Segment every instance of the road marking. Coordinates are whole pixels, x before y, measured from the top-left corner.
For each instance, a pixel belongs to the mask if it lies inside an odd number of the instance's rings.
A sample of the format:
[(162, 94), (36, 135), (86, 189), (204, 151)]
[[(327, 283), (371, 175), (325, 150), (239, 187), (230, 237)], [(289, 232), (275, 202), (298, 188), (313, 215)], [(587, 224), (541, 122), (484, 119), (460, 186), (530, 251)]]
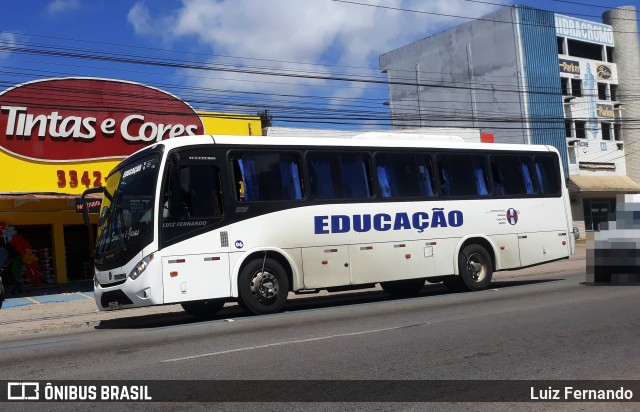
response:
[(252, 346), (233, 349), (190, 356), (164, 360), (163, 362), (173, 362), (226, 354), (238, 352), (255, 350), (287, 345), (306, 343), (338, 338), (362, 335), (374, 333), (384, 332), (418, 326), (427, 325), (431, 323), (421, 323), (419, 324), (415, 324), (385, 328), (348, 333), (324, 336), (306, 339), (277, 342), (269, 344)]
[(81, 293), (78, 293), (79, 295), (91, 300), (91, 299), (95, 299), (93, 298), (95, 297)]
[(35, 303), (36, 304), (41, 304), (41, 302), (37, 300), (30, 297), (26, 297), (24, 298), (30, 301)]
[(4, 350), (17, 349), (29, 347), (40, 346), (50, 345), (57, 344), (80, 341), (82, 339), (68, 339), (66, 340), (52, 341), (46, 342), (42, 342), (29, 344), (13, 346), (4, 347), (0, 347), (0, 350)]

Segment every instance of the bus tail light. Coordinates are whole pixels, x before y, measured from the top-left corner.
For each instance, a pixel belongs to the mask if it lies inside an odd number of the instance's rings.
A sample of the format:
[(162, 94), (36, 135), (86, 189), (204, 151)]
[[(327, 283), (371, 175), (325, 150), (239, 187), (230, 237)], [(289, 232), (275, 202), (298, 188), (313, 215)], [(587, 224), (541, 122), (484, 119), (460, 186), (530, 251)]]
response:
[(131, 272), (128, 277), (132, 280), (136, 279), (145, 271), (149, 264), (153, 259), (153, 254), (151, 254), (140, 261)]

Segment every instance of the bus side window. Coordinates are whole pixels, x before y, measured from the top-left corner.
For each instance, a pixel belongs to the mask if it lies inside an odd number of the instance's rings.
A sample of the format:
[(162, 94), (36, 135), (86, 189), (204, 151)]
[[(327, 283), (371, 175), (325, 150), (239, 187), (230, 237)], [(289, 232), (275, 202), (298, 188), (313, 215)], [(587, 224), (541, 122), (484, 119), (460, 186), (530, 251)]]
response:
[(507, 155), (500, 154), (491, 156), (491, 167), (494, 184), (494, 193), (499, 196), (503, 195), (510, 196), (514, 196), (531, 195), (535, 194), (531, 172), (530, 158), (527, 156)]
[(368, 158), (364, 154), (354, 153), (339, 154), (329, 153), (310, 153), (308, 158), (311, 192), (317, 199), (327, 200), (332, 199), (360, 199), (372, 196), (372, 182)]
[(337, 187), (337, 183), (338, 177), (336, 171), (337, 168), (335, 156), (320, 154), (314, 154), (309, 156), (308, 162), (310, 177), (310, 186), (311, 192), (317, 199), (334, 199), (339, 197)]
[(366, 198), (372, 195), (371, 181), (369, 169), (369, 163), (365, 156), (360, 154), (340, 154), (340, 167), (343, 186), (343, 197), (351, 199), (354, 198)]
[(486, 164), (484, 156), (480, 155), (460, 155), (440, 154), (437, 160), (438, 170), (441, 182), (441, 191), (444, 196), (485, 196), (489, 194), (488, 187), (488, 177)]
[(266, 152), (248, 152), (236, 153), (231, 159), (234, 177), (236, 196), (236, 200), (243, 202), (256, 201), (268, 201), (299, 200), (303, 199), (302, 170), (298, 153)]
[(222, 215), (222, 194), (220, 188), (220, 179), (218, 170), (215, 167), (206, 165), (197, 165), (190, 168), (188, 189), (189, 193), (189, 202), (188, 206), (192, 217), (196, 218), (217, 217)]
[(560, 188), (559, 177), (556, 171), (559, 168), (556, 160), (554, 156), (543, 155), (543, 156), (534, 156), (534, 166), (539, 192), (540, 194), (549, 195), (556, 195), (560, 193)]
[(493, 181), (494, 195), (501, 196), (505, 194), (504, 185), (504, 179), (500, 165), (498, 159), (495, 157), (491, 157), (490, 163)]
[(376, 155), (377, 170), (379, 187), (383, 198), (400, 198), (423, 197), (430, 197), (435, 195), (433, 187), (433, 178), (431, 174), (431, 162), (429, 157), (422, 155), (412, 155), (392, 153), (384, 153)]
[(219, 172), (215, 167), (207, 165), (189, 165), (180, 168), (179, 179), (170, 179), (163, 203), (163, 216), (168, 218), (179, 219), (215, 217), (223, 215), (222, 197)]

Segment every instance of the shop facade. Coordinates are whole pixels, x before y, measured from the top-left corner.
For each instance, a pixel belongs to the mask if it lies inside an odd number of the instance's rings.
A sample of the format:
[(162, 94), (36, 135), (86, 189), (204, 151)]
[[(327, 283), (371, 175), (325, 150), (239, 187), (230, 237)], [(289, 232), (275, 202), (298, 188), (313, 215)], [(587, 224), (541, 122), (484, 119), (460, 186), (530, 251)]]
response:
[(83, 223), (78, 199), (85, 189), (102, 185), (107, 175), (123, 158), (144, 147), (165, 139), (189, 135), (209, 134), (262, 135), (259, 116), (204, 112), (195, 110), (189, 104), (166, 92), (143, 84), (101, 78), (64, 78), (40, 80), (19, 85), (0, 93), (0, 248), (5, 249), (0, 255), (0, 265), (21, 267), (21, 276), (28, 284), (35, 285), (91, 279), (93, 274), (93, 247), (98, 214), (92, 212), (88, 226)]

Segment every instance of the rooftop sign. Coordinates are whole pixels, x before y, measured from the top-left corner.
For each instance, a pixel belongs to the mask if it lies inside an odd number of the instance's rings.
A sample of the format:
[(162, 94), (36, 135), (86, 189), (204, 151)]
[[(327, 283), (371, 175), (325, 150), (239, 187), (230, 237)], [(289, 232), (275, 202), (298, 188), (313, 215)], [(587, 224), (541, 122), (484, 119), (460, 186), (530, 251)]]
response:
[(23, 84), (0, 93), (0, 149), (15, 156), (27, 159), (50, 162), (65, 162), (123, 158), (147, 145), (166, 139), (186, 135), (204, 134), (203, 124), (197, 113), (188, 105), (173, 95), (145, 85), (121, 81), (95, 78), (66, 78), (37, 81)]
[(555, 14), (555, 23), (557, 36), (565, 37), (578, 40), (609, 46), (614, 46), (613, 30), (611, 26), (595, 22), (558, 14)]

